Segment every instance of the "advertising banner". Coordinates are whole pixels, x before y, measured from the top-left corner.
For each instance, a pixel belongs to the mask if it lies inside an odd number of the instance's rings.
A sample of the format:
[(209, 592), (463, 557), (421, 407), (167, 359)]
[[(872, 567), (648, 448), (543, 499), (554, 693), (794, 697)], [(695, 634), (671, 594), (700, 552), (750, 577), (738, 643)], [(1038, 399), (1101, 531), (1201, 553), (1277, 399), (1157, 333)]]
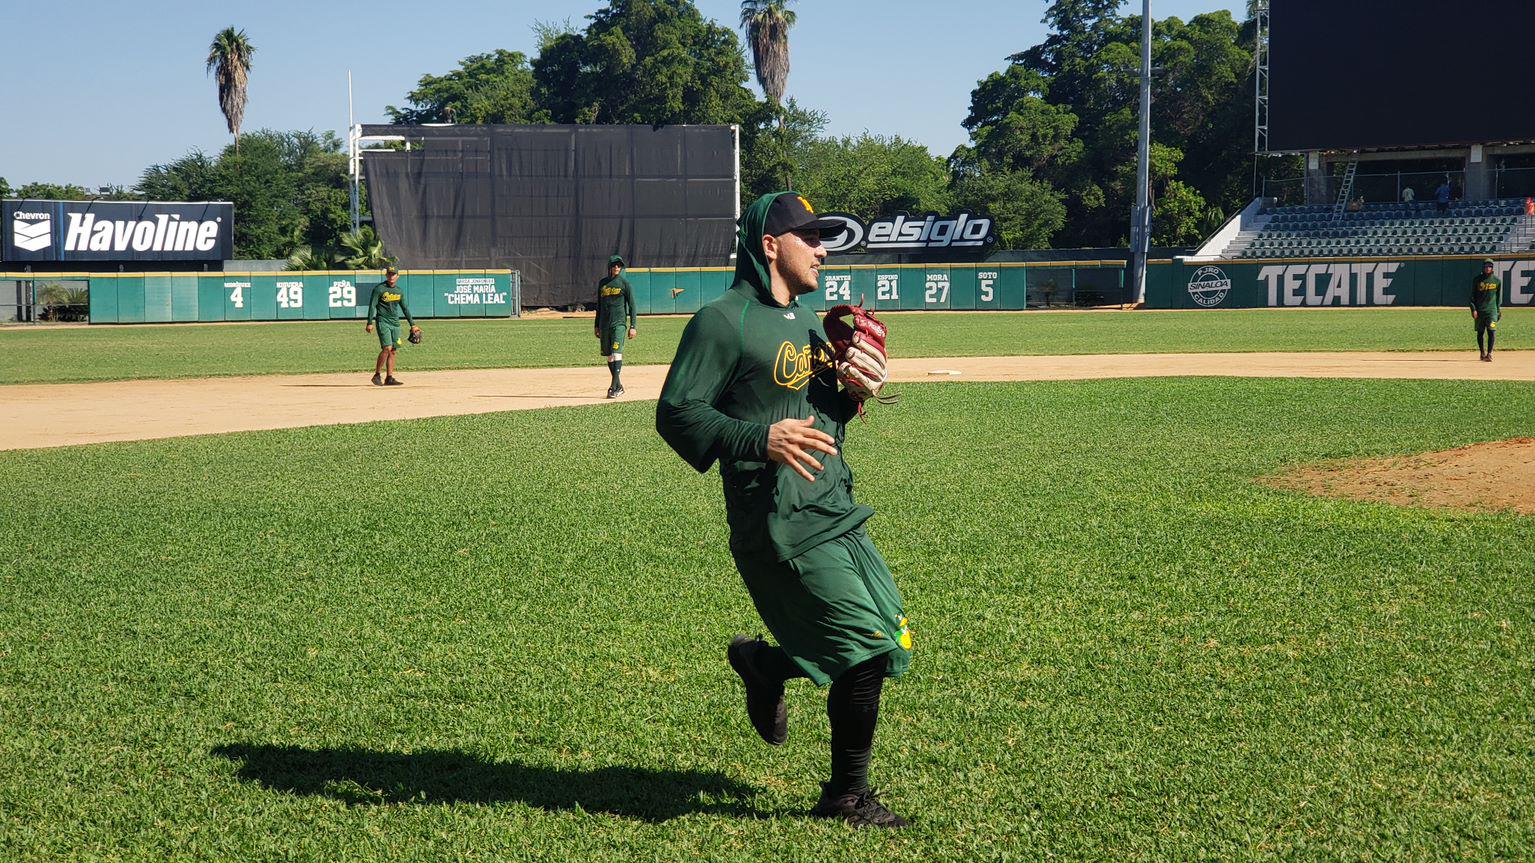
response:
[(0, 203), (0, 259), (8, 263), (59, 262), (186, 261), (221, 261), (233, 257), (233, 205), (229, 203), (195, 203), (86, 201), (7, 200)]

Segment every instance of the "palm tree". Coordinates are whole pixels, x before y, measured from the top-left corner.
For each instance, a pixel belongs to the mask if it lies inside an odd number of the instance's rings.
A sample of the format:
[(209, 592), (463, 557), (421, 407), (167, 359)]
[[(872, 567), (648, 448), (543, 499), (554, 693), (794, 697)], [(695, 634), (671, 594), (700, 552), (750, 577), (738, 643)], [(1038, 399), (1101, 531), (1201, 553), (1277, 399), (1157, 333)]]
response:
[(234, 135), (236, 152), (238, 148), (240, 129), (247, 100), (248, 78), (251, 66), (251, 58), (255, 51), (244, 31), (229, 27), (217, 33), (211, 43), (206, 61), (206, 70), (214, 75), (218, 84), (218, 94), (220, 107), (226, 119), (229, 131)]
[[(784, 113), (781, 105), (790, 68), (790, 55), (787, 32), (796, 22), (796, 13), (786, 7), (794, 0), (741, 0), (740, 26), (746, 31), (751, 48), (756, 79), (769, 101), (778, 124), (782, 162), (787, 166), (788, 160)], [(785, 184), (793, 188), (786, 166)]]
[(740, 25), (747, 33), (752, 52), (756, 78), (764, 93), (775, 107), (782, 101), (790, 68), (790, 56), (787, 31), (795, 24), (797, 14), (786, 6), (794, 0), (743, 0), (741, 6)]

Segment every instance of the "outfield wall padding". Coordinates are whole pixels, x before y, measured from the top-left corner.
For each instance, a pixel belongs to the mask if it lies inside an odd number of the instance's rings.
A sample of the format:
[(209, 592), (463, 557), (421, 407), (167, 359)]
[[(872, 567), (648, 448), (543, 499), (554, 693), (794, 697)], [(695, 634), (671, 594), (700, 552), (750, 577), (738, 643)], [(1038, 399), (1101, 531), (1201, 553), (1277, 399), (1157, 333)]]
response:
[[(820, 289), (801, 297), (799, 302), (819, 311), (838, 304), (863, 302), (877, 311), (966, 310), (1021, 310), (1073, 298), (1085, 305), (1119, 303), (1123, 294), (1125, 262), (1119, 260), (1093, 261), (927, 264), (882, 264), (822, 266)], [(639, 315), (693, 313), (728, 290), (733, 277), (733, 268), (684, 268), (662, 269), (637, 268), (626, 271)], [(590, 302), (595, 302), (595, 281)]]
[(1535, 303), (1535, 258), (1511, 255), (1399, 258), (1356, 258), (1171, 261), (1149, 261), (1147, 277), (1147, 307), (1163, 309), (1198, 309), (1296, 307), (1468, 307), (1472, 283), (1481, 276), (1483, 259), (1491, 257), (1503, 286), (1502, 305), (1525, 306)]
[[(90, 323), (141, 323), (365, 319), (372, 288), (384, 278), (380, 271), (295, 271), (247, 273), (90, 273), (77, 276), (89, 280)], [(494, 270), (425, 271), (402, 271), (398, 284), (414, 317), (423, 319), (465, 317), (510, 317), (520, 313), (520, 281), (516, 271)], [(30, 279), (59, 278), (67, 274), (25, 275)], [(0, 274), (8, 278), (22, 277), (17, 274)]]

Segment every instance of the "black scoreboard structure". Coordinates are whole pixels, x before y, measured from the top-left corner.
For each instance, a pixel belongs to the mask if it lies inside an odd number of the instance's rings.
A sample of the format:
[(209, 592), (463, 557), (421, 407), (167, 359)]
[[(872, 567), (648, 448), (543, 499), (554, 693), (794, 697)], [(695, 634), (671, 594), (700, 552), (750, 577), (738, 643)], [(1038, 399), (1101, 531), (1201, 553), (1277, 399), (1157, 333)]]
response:
[(365, 150), (362, 165), (375, 226), (388, 252), (408, 268), (509, 268), (521, 271), (524, 306), (566, 306), (595, 301), (596, 282), (606, 274), (609, 255), (621, 254), (632, 267), (725, 266), (731, 262), (738, 205), (738, 135), (733, 126), (560, 125), (409, 126), (362, 125), (362, 137), (406, 142), (410, 149)]
[[(1267, 136), (1263, 136), (1264, 90), (1260, 73), (1257, 147), (1267, 153), (1429, 148), (1535, 141), (1535, 111), (1529, 110), (1528, 82), (1532, 60), (1526, 36), (1535, 32), (1535, 2), (1524, 0), (1269, 0), (1267, 39)], [(1260, 36), (1260, 72), (1265, 58)]]

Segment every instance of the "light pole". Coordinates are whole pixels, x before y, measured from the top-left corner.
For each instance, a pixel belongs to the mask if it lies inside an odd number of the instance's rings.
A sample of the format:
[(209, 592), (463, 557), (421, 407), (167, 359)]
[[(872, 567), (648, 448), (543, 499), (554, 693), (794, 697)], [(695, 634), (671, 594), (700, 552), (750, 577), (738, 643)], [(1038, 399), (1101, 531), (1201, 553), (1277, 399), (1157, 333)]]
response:
[(1150, 138), (1151, 66), (1151, 0), (1143, 0), (1140, 90), (1139, 136), (1136, 179), (1136, 204), (1132, 213), (1131, 240), (1132, 295), (1136, 304), (1145, 302), (1145, 282), (1146, 262), (1149, 252), (1150, 209), (1149, 200), (1149, 142)]

